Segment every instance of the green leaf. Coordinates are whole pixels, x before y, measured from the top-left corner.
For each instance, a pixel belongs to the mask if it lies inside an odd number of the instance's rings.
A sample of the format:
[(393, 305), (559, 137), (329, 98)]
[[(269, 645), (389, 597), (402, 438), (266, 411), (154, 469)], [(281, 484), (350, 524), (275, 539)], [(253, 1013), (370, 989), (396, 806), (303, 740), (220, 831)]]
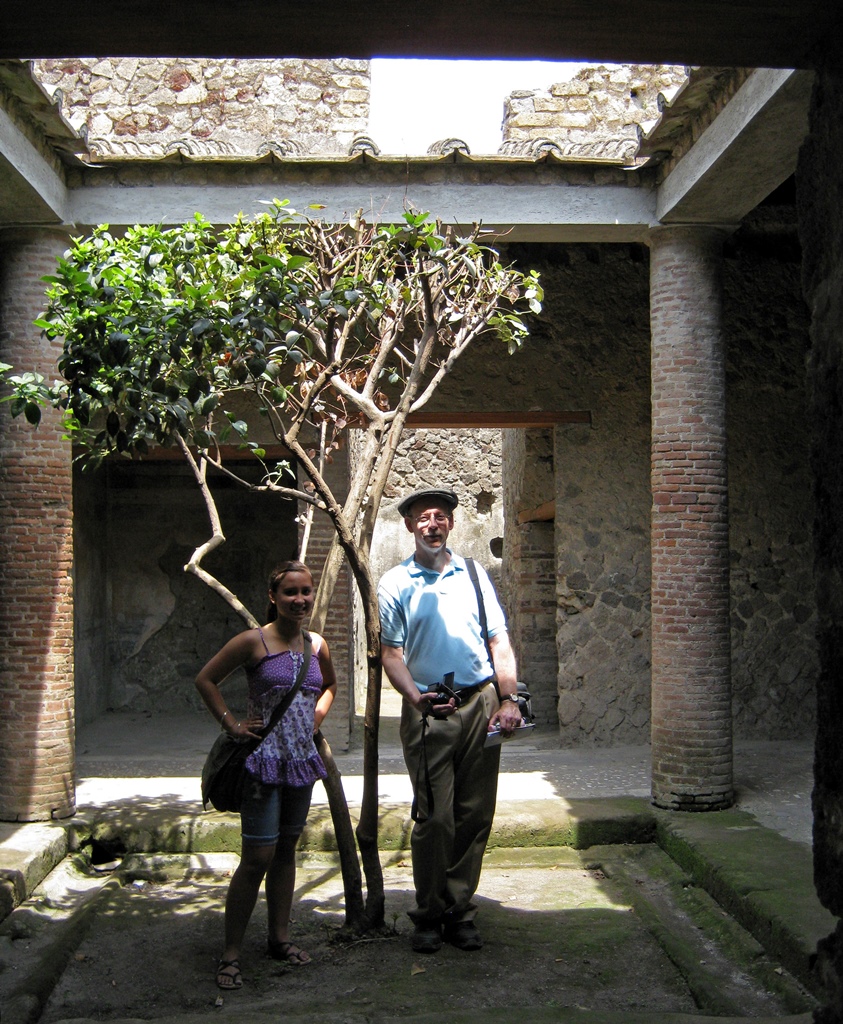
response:
[(41, 409), (35, 402), (28, 402), (25, 406), (25, 417), (28, 422), (33, 425), (38, 425), (41, 419)]
[[(65, 431), (88, 453), (87, 464), (95, 464), (120, 443), (129, 455), (154, 444), (171, 445), (176, 432), (186, 439), (209, 427), (200, 420), (224, 409), (235, 392), (237, 415), (221, 417), (223, 428), (241, 437), (252, 417), (272, 404), (279, 419), (292, 412), (296, 365), (313, 377), (334, 358), (327, 326), (365, 304), (365, 312), (347, 338), (340, 371), (359, 381), (375, 365), (382, 332), (419, 315), (423, 273), (436, 294), (448, 296), (434, 334), (438, 360), (461, 324), (486, 326), (513, 350), (528, 333), (524, 318), (538, 314), (543, 297), (538, 275), (502, 266), (498, 254), (471, 236), (458, 240), (427, 212), (411, 211), (396, 224), (318, 224), (297, 213), (284, 201), (273, 199), (257, 217), (240, 216), (231, 226), (213, 226), (199, 213), (182, 226), (135, 225), (115, 238), (103, 224), (86, 237), (73, 239), (47, 280), (47, 306), (35, 324), (50, 337), (61, 338), (60, 387), (52, 390), (36, 375), (22, 373), (7, 397), (19, 415), (47, 402), (67, 413)], [(320, 408), (339, 426), (351, 413), (328, 387), (319, 398)], [(396, 366), (382, 373), (399, 390), (406, 380)], [(410, 345), (419, 325), (417, 320), (407, 335)]]
[(192, 325), (191, 330), (192, 334), (197, 338), (206, 333), (212, 327), (212, 323), (208, 318), (203, 318), (198, 320)]

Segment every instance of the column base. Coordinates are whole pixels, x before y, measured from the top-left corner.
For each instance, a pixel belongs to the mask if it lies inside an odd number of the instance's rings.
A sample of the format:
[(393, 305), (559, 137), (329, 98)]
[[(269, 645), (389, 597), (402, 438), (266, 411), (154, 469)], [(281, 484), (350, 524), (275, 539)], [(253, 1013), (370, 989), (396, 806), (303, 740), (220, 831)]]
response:
[(726, 810), (734, 805), (735, 796), (733, 789), (720, 792), (685, 794), (652, 792), (652, 803), (658, 808), (675, 811), (698, 812)]

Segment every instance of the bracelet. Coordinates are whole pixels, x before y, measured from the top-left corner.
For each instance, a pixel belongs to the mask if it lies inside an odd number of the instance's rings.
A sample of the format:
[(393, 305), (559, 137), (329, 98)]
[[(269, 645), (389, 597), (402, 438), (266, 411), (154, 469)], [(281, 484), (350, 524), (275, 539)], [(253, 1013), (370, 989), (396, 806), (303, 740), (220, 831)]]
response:
[(227, 709), (222, 715), (219, 720), (219, 724), (222, 731), (223, 728), (223, 724), (224, 720), (227, 715), (230, 715), (230, 713)]

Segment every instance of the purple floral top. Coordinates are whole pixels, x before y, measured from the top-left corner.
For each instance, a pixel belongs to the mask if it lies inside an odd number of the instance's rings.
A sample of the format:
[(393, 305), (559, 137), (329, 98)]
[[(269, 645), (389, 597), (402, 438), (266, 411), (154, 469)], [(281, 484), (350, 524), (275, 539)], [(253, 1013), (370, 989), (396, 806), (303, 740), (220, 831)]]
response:
[[(323, 681), (318, 658), (314, 649), (306, 677), (290, 705), (273, 731), (245, 761), (248, 772), (265, 784), (298, 787), (308, 786), (328, 774), (316, 750), (313, 735), (315, 705), (322, 691)], [(262, 717), (264, 724), (268, 722), (274, 709), (293, 685), (303, 660), (303, 654), (288, 651), (272, 654), (268, 650), (262, 633), (258, 630), (267, 653), (265, 657), (246, 672), (249, 690), (248, 714)]]

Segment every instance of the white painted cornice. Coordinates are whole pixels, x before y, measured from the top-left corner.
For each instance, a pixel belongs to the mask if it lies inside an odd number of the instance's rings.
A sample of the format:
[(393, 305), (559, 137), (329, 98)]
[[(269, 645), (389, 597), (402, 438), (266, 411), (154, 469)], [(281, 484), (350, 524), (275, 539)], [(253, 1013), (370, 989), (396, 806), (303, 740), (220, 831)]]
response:
[(365, 217), (395, 223), (408, 208), (433, 212), (446, 223), (465, 227), (477, 221), (492, 232), (506, 236), (511, 241), (626, 241), (642, 239), (655, 214), (655, 196), (652, 189), (619, 185), (515, 184), (419, 184), (404, 186), (323, 181), (312, 185), (201, 185), (108, 186), (73, 190), (67, 212), (75, 225), (91, 225), (105, 221), (112, 225), (146, 222), (168, 225), (186, 222), (198, 211), (214, 223), (230, 222), (241, 211), (249, 216), (266, 208), (264, 203), (278, 197), (288, 199), (294, 209), (305, 212), (311, 203), (323, 204), (318, 216), (329, 221), (340, 221), (361, 208)]

